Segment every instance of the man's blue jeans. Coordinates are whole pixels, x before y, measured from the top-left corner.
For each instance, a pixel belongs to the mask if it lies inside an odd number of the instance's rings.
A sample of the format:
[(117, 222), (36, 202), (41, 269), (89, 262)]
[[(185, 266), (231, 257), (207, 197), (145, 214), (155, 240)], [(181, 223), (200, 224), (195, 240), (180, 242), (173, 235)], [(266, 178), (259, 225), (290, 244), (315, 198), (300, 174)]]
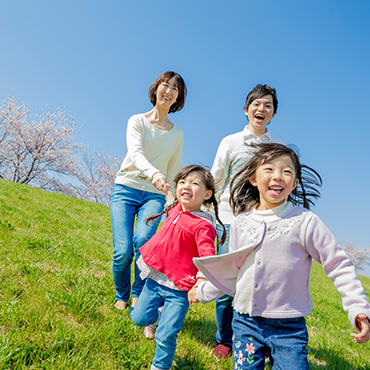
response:
[(280, 319), (271, 319), (260, 317), (252, 317), (247, 314), (242, 314), (234, 311), (232, 326), (234, 334), (233, 347), (233, 369), (242, 370), (250, 369), (263, 370), (265, 367), (265, 356), (267, 352), (272, 353), (270, 357), (272, 369), (297, 370), (309, 370), (309, 365), (307, 355), (308, 333), (304, 317)]
[[(128, 302), (130, 297), (131, 277), (131, 266), (134, 254), (136, 262), (140, 255), (139, 248), (143, 245), (153, 236), (157, 229), (161, 217), (159, 217), (147, 225), (145, 219), (154, 214), (162, 212), (165, 202), (165, 196), (159, 194), (142, 191), (115, 183), (112, 195), (110, 208), (111, 212), (114, 251), (113, 252), (113, 276), (116, 289), (116, 300)], [(135, 280), (132, 287), (132, 297), (139, 297), (144, 283), (139, 275), (140, 271), (135, 263)], [(135, 231), (134, 230), (135, 215), (137, 217)]]
[[(232, 305), (233, 297), (225, 295), (216, 300), (216, 318), (217, 330), (215, 340), (217, 344), (222, 344), (226, 346), (232, 347), (232, 326), (233, 310)], [(225, 243), (217, 248), (217, 255), (224, 254), (229, 252), (229, 237), (230, 225), (224, 225), (227, 233)], [(222, 235), (223, 229), (221, 225), (217, 225), (217, 239), (220, 240)]]
[(156, 350), (152, 368), (167, 370), (171, 369), (172, 364), (176, 349), (176, 342), (177, 336), (183, 325), (185, 317), (189, 307), (188, 296), (187, 291), (178, 291), (161, 285), (149, 278), (146, 278), (144, 287), (138, 300), (134, 308), (130, 313), (130, 317), (136, 325), (143, 327), (157, 323), (159, 317), (158, 308), (164, 306), (158, 325), (155, 336), (156, 342)]

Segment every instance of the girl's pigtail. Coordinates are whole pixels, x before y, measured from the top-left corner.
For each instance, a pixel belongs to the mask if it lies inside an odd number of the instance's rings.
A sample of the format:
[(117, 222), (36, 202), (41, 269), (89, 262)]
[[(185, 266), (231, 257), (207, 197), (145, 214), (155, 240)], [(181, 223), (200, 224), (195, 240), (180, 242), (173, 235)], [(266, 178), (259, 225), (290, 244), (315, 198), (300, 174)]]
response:
[(212, 195), (212, 202), (214, 209), (216, 219), (221, 226), (223, 227), (223, 231), (221, 239), (217, 242), (217, 245), (222, 245), (225, 243), (226, 239), (226, 230), (224, 225), (220, 219), (219, 217), (218, 208), (218, 203), (214, 195)]
[(164, 210), (160, 213), (149, 216), (146, 220), (146, 225), (148, 225), (150, 221), (155, 219), (163, 215), (164, 214), (168, 215), (169, 210), (176, 206), (178, 202), (177, 198), (175, 197), (173, 200), (165, 204)]
[(320, 197), (320, 193), (317, 188), (322, 186), (322, 179), (318, 172), (306, 165), (301, 165), (300, 175), (298, 179), (299, 183), (296, 189), (291, 193), (289, 197), (292, 202), (296, 204), (301, 205), (308, 209), (315, 204), (315, 200)]
[(250, 183), (249, 179), (255, 175), (255, 169), (257, 166), (257, 161), (252, 159), (235, 175), (230, 184), (230, 196), (229, 203), (232, 209), (235, 216), (240, 213), (249, 211), (259, 204), (259, 193), (257, 188)]

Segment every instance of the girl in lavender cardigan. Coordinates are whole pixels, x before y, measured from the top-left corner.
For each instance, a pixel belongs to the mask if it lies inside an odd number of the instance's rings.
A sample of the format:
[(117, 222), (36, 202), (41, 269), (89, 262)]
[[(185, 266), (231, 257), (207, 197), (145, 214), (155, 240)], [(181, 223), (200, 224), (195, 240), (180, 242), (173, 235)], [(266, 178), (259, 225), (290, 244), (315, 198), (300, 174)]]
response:
[(200, 282), (189, 292), (189, 301), (206, 303), (226, 294), (234, 296), (233, 341), (233, 355), (234, 369), (264, 369), (265, 355), (269, 351), (273, 369), (309, 369), (307, 354), (308, 335), (304, 316), (311, 314), (312, 306), (309, 285), (312, 258), (322, 264), (326, 273), (333, 281), (342, 298), (343, 307), (357, 333), (351, 335), (358, 344), (369, 340), (370, 306), (361, 283), (349, 258), (319, 217), (309, 210), (309, 206), (319, 195), (317, 188), (321, 183), (321, 178), (315, 170), (301, 164), (295, 152), (285, 145), (268, 143), (259, 145), (256, 154), (234, 178), (231, 185), (231, 205), (237, 216), (230, 229), (229, 253), (224, 255), (193, 259), (195, 264), (208, 280)]

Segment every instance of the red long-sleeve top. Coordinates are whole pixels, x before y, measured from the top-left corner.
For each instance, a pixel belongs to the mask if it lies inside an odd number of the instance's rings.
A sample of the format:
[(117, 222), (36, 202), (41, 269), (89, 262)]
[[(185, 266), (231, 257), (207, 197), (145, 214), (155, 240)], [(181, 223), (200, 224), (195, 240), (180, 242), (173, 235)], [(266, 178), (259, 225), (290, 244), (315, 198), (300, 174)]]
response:
[(212, 216), (205, 212), (191, 212), (183, 211), (180, 203), (179, 203), (169, 211), (167, 219), (152, 238), (140, 248), (141, 257), (147, 266), (166, 275), (178, 288), (185, 291), (189, 291), (196, 282), (196, 277), (198, 270), (194, 264), (192, 259), (195, 257), (203, 257), (215, 254), (215, 248), (214, 243), (216, 236), (215, 224)]

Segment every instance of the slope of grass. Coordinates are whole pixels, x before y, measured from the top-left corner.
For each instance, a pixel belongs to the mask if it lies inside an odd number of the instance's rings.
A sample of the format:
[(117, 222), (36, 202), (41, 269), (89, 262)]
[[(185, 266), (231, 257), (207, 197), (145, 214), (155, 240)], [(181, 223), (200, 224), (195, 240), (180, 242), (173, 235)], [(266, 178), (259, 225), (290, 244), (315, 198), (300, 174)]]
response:
[[(135, 327), (129, 318), (127, 310), (122, 313), (113, 309), (114, 291), (111, 270), (112, 247), (109, 208), (104, 206), (6, 181), (0, 181), (0, 369), (149, 369), (155, 350), (155, 342), (146, 340), (142, 334), (142, 329)], [(348, 334), (353, 331), (341, 306), (341, 299), (330, 280), (324, 276), (321, 266), (314, 264), (312, 278), (312, 292), (315, 305), (314, 311), (307, 319), (310, 334), (309, 357), (311, 369), (370, 369), (370, 344), (356, 345)], [(203, 370), (216, 369), (232, 369), (232, 361), (217, 362), (209, 354), (212, 348), (215, 329), (214, 304), (192, 306), (179, 337), (174, 369)], [(370, 293), (370, 278), (361, 277), (366, 291)]]

